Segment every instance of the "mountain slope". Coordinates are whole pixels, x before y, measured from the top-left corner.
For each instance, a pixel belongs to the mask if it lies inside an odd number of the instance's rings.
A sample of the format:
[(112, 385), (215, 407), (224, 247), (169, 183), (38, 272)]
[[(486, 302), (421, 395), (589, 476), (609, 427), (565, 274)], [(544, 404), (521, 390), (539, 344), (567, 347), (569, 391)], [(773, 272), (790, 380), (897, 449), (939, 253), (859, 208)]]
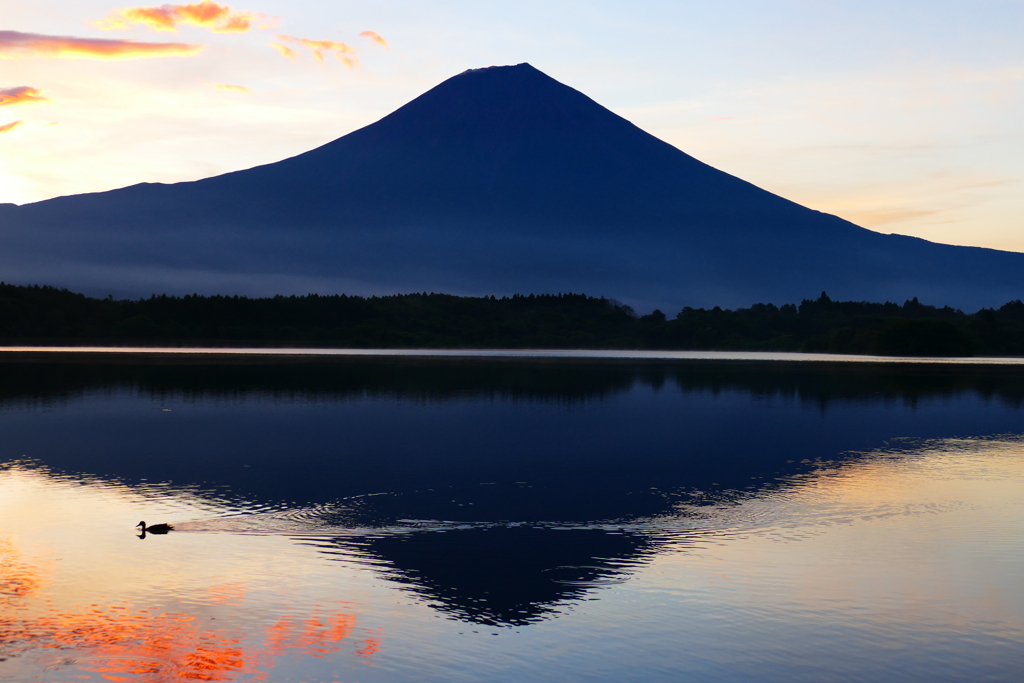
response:
[(465, 294), (576, 291), (619, 298), (644, 310), (657, 306), (673, 312), (683, 305), (744, 305), (757, 301), (795, 301), (827, 289), (834, 297), (901, 300), (912, 297), (974, 309), (1024, 296), (1024, 254), (934, 244), (912, 238), (882, 235), (795, 204), (701, 163), (526, 64), (468, 71), (448, 80), (375, 123), (304, 154), (272, 164), (190, 183), (138, 185), (109, 192), (60, 198), (21, 207), (0, 206), (0, 280), (59, 284), (99, 294), (131, 295), (191, 291), (260, 294), (346, 291), (360, 294), (431, 290)]

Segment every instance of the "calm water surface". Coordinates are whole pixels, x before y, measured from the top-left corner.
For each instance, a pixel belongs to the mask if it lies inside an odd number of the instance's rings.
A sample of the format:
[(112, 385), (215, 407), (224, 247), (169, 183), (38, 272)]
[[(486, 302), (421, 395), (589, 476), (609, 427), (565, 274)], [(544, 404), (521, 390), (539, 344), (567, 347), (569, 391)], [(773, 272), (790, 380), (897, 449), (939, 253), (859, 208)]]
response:
[[(0, 679), (14, 681), (550, 681), (1017, 681), (1024, 673), (1024, 368), (1017, 366), (719, 361), (705, 359), (139, 358), (27, 354), (0, 359)], [(175, 532), (138, 538), (132, 528), (140, 520), (174, 523)]]

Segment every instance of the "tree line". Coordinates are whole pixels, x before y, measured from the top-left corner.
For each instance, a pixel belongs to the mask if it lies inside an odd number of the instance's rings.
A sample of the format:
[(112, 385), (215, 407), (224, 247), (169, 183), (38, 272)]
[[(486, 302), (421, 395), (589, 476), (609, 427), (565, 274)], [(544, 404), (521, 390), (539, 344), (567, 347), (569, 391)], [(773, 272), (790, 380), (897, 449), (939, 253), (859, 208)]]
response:
[(7, 345), (86, 344), (216, 346), (310, 346), (400, 348), (562, 348), (792, 351), (927, 356), (1024, 355), (1024, 304), (1019, 300), (970, 314), (957, 309), (922, 304), (915, 298), (899, 304), (831, 300), (826, 293), (795, 305), (756, 304), (745, 309), (684, 308), (671, 320), (661, 310), (642, 316), (615, 300), (570, 293), (493, 297), (466, 297), (426, 292), (387, 296), (309, 295), (254, 298), (236, 296), (158, 295), (136, 300), (98, 299), (51, 286), (20, 286), (0, 283), (0, 343)]

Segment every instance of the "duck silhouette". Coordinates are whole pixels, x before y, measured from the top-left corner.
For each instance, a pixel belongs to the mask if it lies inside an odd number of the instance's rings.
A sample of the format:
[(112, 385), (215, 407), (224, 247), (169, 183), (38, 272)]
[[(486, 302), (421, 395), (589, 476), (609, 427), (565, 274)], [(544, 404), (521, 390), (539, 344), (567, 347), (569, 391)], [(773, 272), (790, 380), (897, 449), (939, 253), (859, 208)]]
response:
[(139, 538), (145, 538), (147, 533), (161, 535), (166, 534), (174, 528), (172, 525), (164, 523), (153, 525), (147, 527), (145, 521), (140, 521), (137, 527), (141, 527), (141, 533), (139, 534)]

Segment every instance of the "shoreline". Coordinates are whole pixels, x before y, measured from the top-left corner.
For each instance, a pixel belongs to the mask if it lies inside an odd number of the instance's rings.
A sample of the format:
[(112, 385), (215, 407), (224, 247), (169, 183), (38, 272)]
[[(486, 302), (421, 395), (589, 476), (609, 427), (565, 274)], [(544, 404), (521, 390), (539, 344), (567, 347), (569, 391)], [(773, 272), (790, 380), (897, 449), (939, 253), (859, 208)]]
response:
[(620, 350), (510, 349), (439, 349), (307, 348), (197, 347), (10, 346), (0, 348), (0, 358), (9, 359), (11, 355), (60, 355), (117, 356), (223, 356), (384, 358), (454, 358), (636, 360), (677, 361), (738, 361), (824, 363), (885, 363), (961, 365), (1024, 365), (1024, 357), (974, 357), (877, 356), (867, 355), (756, 351), (688, 351)]

